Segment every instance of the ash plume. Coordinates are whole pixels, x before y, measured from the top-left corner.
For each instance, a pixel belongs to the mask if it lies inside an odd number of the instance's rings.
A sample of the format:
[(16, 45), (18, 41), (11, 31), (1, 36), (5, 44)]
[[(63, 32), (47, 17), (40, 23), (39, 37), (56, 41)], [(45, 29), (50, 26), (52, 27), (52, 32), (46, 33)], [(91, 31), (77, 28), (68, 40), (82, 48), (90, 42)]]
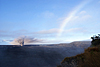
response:
[(10, 43), (10, 44), (15, 45), (20, 45), (31, 44), (42, 43), (43, 41), (44, 40), (34, 38), (23, 36), (25, 37), (20, 37), (16, 38), (11, 42)]

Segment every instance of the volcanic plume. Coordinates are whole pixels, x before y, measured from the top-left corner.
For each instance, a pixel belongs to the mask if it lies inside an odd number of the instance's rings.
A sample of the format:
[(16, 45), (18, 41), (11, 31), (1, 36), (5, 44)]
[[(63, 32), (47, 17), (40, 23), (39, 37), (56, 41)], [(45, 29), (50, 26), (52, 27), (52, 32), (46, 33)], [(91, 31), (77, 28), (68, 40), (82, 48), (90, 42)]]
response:
[(22, 46), (26, 44), (31, 44), (32, 43), (33, 44), (38, 43), (42, 43), (43, 41), (44, 40), (34, 38), (23, 36), (25, 37), (20, 37), (16, 38), (11, 42), (9, 42), (13, 45), (21, 45)]

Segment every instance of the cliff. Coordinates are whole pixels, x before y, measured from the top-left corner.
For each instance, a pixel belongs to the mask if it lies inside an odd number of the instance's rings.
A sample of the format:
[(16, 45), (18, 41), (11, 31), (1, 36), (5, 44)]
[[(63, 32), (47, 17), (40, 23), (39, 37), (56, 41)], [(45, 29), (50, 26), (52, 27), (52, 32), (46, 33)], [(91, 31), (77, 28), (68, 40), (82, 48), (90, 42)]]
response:
[(100, 40), (98, 39), (94, 40), (91, 42), (91, 47), (88, 48), (84, 50), (84, 53), (76, 55), (77, 56), (70, 57), (66, 57), (61, 63), (61, 65), (56, 66), (59, 67), (100, 67)]

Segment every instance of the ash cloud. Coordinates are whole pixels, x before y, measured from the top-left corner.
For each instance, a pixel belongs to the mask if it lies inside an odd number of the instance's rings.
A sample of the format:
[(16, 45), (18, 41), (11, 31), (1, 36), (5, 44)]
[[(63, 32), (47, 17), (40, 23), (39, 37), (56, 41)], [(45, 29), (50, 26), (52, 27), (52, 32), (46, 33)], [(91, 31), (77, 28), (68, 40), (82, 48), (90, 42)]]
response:
[(43, 43), (43, 40), (42, 39), (38, 39), (25, 36), (24, 37), (20, 37), (16, 38), (11, 42), (10, 43), (10, 44), (15, 45), (20, 45), (23, 41), (24, 43), (24, 45), (29, 44), (36, 44)]

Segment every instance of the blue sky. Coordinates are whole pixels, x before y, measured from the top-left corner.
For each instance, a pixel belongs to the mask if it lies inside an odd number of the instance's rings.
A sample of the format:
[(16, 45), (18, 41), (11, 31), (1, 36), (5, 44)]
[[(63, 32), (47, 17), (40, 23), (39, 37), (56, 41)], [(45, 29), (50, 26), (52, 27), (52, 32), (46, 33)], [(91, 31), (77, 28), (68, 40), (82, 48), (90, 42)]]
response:
[[(30, 42), (33, 43), (41, 43), (39, 44), (48, 43), (65, 43), (75, 41), (86, 40), (90, 40), (90, 37), (96, 34), (100, 33), (100, 0), (0, 0), (0, 45), (5, 44), (12, 44), (16, 38), (23, 37), (21, 36), (27, 37), (30, 39), (34, 38), (39, 41), (35, 42)], [(43, 42), (40, 41), (42, 40)]]

